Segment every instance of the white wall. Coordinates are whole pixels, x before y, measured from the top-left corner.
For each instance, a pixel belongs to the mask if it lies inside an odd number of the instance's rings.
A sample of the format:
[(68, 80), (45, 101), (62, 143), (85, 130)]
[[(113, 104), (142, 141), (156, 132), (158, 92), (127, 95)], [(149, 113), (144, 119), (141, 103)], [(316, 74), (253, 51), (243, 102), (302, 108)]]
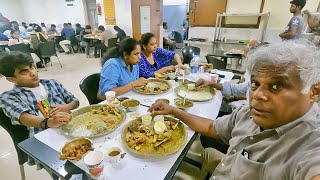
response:
[(46, 23), (47, 25), (54, 24), (58, 25), (60, 29), (62, 24), (66, 22), (71, 22), (73, 25), (77, 23), (84, 24), (85, 24), (84, 9), (83, 5), (82, 0), (74, 0), (73, 4), (75, 5), (73, 6), (67, 6), (67, 4), (65, 0), (21, 0), (21, 4), (24, 9), (24, 15), (27, 22), (41, 23), (42, 22)]
[(163, 0), (163, 6), (172, 5), (185, 5), (190, 1), (188, 0)]
[[(131, 36), (131, 38), (133, 34), (132, 31), (132, 17), (131, 4), (131, 0), (114, 0), (115, 6), (116, 25), (117, 25), (126, 32), (127, 36)], [(105, 25), (105, 20), (103, 4), (103, 0), (96, 0), (96, 2), (101, 4), (102, 10), (102, 15), (100, 15), (98, 16), (98, 20), (99, 24), (101, 24)], [(113, 29), (113, 25), (106, 25), (106, 28), (112, 30), (115, 32)]]
[(20, 25), (22, 21), (27, 21), (27, 20), (24, 16), (24, 9), (23, 9), (21, 4), (21, 0), (0, 0), (0, 12), (11, 21), (17, 21)]

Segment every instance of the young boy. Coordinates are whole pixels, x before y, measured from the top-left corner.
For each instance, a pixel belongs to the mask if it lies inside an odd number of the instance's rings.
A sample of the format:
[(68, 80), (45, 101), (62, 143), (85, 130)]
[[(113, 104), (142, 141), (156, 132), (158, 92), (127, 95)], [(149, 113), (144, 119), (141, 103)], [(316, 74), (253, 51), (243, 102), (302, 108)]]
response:
[(7, 52), (5, 53), (0, 53), (0, 74), (6, 77), (7, 80), (15, 84), (12, 90), (6, 91), (0, 95), (0, 106), (4, 112), (11, 120), (13, 125), (23, 125), (28, 127), (30, 137), (44, 129), (52, 127), (58, 127), (66, 123), (71, 120), (70, 110), (77, 108), (79, 105), (79, 101), (75, 98), (73, 94), (66, 90), (61, 83), (56, 80), (39, 79), (38, 73), (33, 64), (32, 57), (20, 52)]

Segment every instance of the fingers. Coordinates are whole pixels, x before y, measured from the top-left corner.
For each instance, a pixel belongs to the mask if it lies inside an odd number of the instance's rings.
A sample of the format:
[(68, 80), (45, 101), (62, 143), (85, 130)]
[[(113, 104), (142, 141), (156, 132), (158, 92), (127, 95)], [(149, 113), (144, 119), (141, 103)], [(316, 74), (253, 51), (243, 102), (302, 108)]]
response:
[(58, 113), (58, 108), (55, 108), (51, 109), (51, 111), (49, 113), (50, 116), (54, 115), (57, 111)]

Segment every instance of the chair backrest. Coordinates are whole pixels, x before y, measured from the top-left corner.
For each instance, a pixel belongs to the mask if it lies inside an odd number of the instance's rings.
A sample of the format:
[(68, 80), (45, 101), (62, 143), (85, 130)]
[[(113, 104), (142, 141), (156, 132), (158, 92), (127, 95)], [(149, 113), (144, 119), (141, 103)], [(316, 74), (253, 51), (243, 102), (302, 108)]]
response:
[(22, 150), (17, 147), (17, 144), (25, 140), (29, 137), (29, 132), (27, 128), (28, 127), (17, 125), (12, 125), (11, 119), (6, 116), (1, 108), (0, 109), (0, 126), (1, 126), (8, 132), (12, 139), (18, 156), (18, 160), (20, 165), (24, 164), (28, 159), (27, 153), (26, 155)]
[(184, 47), (181, 51), (183, 56), (183, 63), (185, 64), (189, 64), (193, 57), (193, 54), (200, 54), (200, 48), (192, 46), (188, 46)]
[(176, 31), (171, 32), (173, 33), (175, 42), (178, 43), (183, 43), (183, 39), (182, 35), (178, 32)]
[(112, 38), (108, 39), (108, 48), (111, 48), (116, 46), (117, 42), (118, 39), (116, 38)]
[(78, 46), (79, 44), (79, 42), (77, 38), (76, 39), (76, 35), (72, 35), (71, 37), (70, 35), (70, 41), (72, 46)]
[(8, 46), (8, 49), (11, 51), (17, 51), (29, 54), (31, 53), (30, 45), (27, 45), (23, 43), (19, 43), (21, 44), (17, 44), (10, 46)]
[(213, 64), (213, 68), (216, 69), (226, 69), (227, 63), (222, 60), (215, 58), (217, 57), (207, 55), (206, 58), (208, 63)]
[(41, 58), (49, 57), (53, 56), (57, 56), (55, 47), (55, 43), (52, 41), (48, 41), (46, 42), (40, 43), (39, 46), (40, 54)]
[(79, 85), (80, 88), (83, 93), (84, 93), (88, 100), (90, 105), (93, 104), (97, 104), (103, 100), (97, 100), (97, 94), (99, 89), (100, 73), (97, 73), (89, 75), (82, 79)]

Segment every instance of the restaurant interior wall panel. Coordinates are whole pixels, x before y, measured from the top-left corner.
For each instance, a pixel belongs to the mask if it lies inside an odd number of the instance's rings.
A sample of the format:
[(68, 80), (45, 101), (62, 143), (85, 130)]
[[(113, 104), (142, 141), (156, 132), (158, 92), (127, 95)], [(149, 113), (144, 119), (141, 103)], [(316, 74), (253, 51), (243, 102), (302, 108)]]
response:
[(26, 20), (24, 16), (24, 8), (22, 7), (21, 0), (0, 0), (0, 12), (6, 17), (10, 20), (15, 20), (19, 23), (20, 23)]
[(27, 20), (25, 21), (30, 22), (39, 23), (44, 22), (49, 24), (53, 23), (57, 25), (59, 29), (61, 29), (64, 22), (71, 22), (74, 26), (74, 24), (79, 23), (84, 25), (85, 24), (84, 9), (82, 0), (75, 0), (72, 2), (73, 6), (67, 6), (66, 0), (21, 0), (22, 7), (24, 7), (24, 15)]

